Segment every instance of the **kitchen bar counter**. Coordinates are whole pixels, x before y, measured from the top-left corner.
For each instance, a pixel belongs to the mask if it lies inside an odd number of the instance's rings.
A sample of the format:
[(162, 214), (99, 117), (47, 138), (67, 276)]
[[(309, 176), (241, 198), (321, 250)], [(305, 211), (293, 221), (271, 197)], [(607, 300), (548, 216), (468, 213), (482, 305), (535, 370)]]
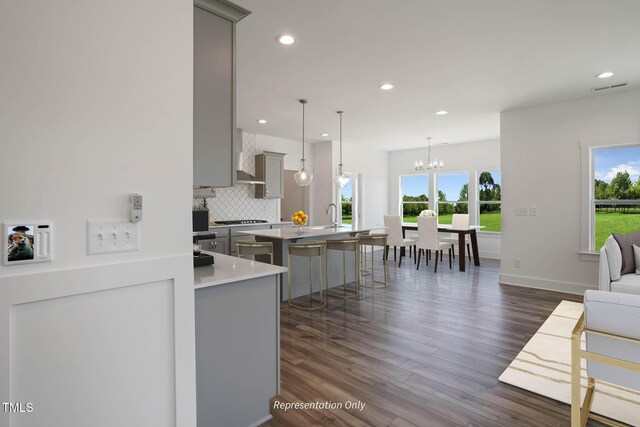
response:
[[(283, 301), (289, 299), (288, 288), (290, 276), (292, 282), (297, 284), (308, 282), (309, 268), (308, 259), (301, 257), (292, 257), (290, 267), (288, 257), (288, 247), (290, 243), (301, 243), (344, 238), (353, 236), (359, 232), (365, 231), (384, 232), (385, 226), (374, 226), (370, 227), (346, 225), (340, 227), (320, 226), (302, 227), (302, 234), (298, 233), (297, 227), (266, 230), (253, 230), (243, 231), (238, 233), (255, 236), (256, 241), (272, 242), (274, 250), (274, 264), (292, 269), (290, 274), (282, 274), (282, 282), (281, 297)], [(341, 286), (343, 278), (342, 271), (344, 265), (345, 267), (347, 282), (355, 281), (354, 273), (355, 267), (353, 253), (346, 257), (343, 264), (342, 252), (332, 251), (327, 251), (326, 260), (326, 268), (328, 288)], [(291, 291), (291, 299), (308, 294), (308, 286), (294, 286)], [(314, 261), (312, 269), (313, 280), (316, 284), (320, 283), (320, 271), (318, 263)]]
[(198, 267), (194, 268), (194, 283), (196, 289), (207, 287), (220, 285), (252, 279), (287, 272), (287, 268), (279, 266), (221, 254), (204, 251), (202, 252), (213, 255), (216, 263), (212, 266)]
[(330, 238), (345, 234), (353, 234), (364, 231), (378, 230), (384, 233), (384, 226), (363, 227), (365, 226), (356, 227), (351, 225), (344, 225), (339, 227), (323, 226), (316, 226), (302, 227), (301, 235), (297, 227), (292, 227), (267, 230), (258, 230), (242, 231), (239, 233), (253, 235), (257, 237), (270, 239), (283, 240), (297, 240), (317, 237)]
[(291, 221), (286, 222), (278, 221), (276, 222), (257, 223), (239, 224), (224, 224), (210, 223), (209, 226), (210, 230), (214, 230), (214, 232), (216, 228), (237, 228), (253, 226), (264, 226), (266, 227), (283, 225), (287, 226), (288, 225), (294, 225)]

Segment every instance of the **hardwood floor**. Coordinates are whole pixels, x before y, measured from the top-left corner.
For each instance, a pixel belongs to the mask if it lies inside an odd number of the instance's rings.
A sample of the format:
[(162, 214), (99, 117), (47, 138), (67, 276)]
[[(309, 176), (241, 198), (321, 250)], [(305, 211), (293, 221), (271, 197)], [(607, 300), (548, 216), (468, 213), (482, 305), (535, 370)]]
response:
[(457, 426), (464, 425), (487, 426), (569, 426), (569, 406), (499, 382), (498, 377), (562, 299), (580, 301), (578, 296), (498, 284), (499, 264), (495, 261), (483, 260), (480, 268), (470, 265), (465, 273), (448, 269), (445, 261), (434, 275), (431, 262), (428, 271), (423, 265), (419, 272), (408, 257), (401, 268), (390, 262), (390, 287), (378, 290), (364, 289), (361, 299), (344, 301), (333, 297), (325, 310), (311, 313), (290, 309), (285, 302), (281, 307), (281, 394), (274, 399), (279, 402), (332, 402), (336, 403), (359, 402), (366, 404), (363, 410), (353, 409), (271, 409), (274, 419), (264, 426)]

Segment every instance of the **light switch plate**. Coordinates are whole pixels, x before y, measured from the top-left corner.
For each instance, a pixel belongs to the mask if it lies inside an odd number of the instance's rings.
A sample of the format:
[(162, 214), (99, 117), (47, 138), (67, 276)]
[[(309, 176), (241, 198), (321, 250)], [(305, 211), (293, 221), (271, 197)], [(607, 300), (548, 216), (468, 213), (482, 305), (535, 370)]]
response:
[(128, 220), (87, 220), (87, 254), (92, 255), (110, 253), (136, 251), (140, 250), (140, 223), (132, 223)]
[(527, 206), (520, 206), (515, 208), (515, 215), (518, 216), (528, 216), (528, 214), (529, 210)]

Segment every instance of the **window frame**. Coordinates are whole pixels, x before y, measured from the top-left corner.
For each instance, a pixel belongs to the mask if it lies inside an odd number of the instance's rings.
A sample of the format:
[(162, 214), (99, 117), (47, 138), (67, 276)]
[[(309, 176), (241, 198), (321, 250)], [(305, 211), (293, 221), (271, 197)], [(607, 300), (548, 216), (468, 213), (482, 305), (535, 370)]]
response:
[(403, 178), (406, 177), (427, 176), (427, 183), (426, 194), (428, 199), (425, 203), (427, 204), (428, 209), (432, 209), (431, 201), (432, 197), (430, 196), (432, 187), (432, 178), (431, 174), (427, 172), (428, 173), (399, 174), (399, 198), (398, 212), (402, 222), (404, 222), (404, 210), (403, 208), (404, 204), (413, 203), (417, 203), (414, 201), (406, 202), (404, 201), (403, 182)]
[(601, 149), (610, 149), (640, 146), (640, 138), (632, 136), (617, 137), (590, 139), (580, 140), (581, 172), (581, 240), (580, 247), (578, 251), (582, 260), (595, 261), (599, 261), (599, 249), (595, 248), (595, 205), (596, 203), (594, 191), (595, 173), (594, 151)]
[[(459, 171), (434, 172), (434, 196), (435, 208), (434, 210), (438, 213), (438, 217), (440, 217), (440, 204), (450, 204), (465, 203), (467, 206), (467, 214), (471, 215), (470, 208), (470, 202), (472, 190), (471, 185), (469, 178), (469, 170), (463, 170)], [(441, 175), (454, 175), (456, 174), (463, 175), (467, 175), (467, 184), (468, 192), (466, 201), (450, 201), (448, 200), (440, 202), (438, 197), (439, 193), (438, 181)], [(440, 221), (437, 222), (440, 224)]]
[[(476, 201), (476, 209), (475, 207), (477, 221), (476, 222), (478, 226), (481, 226), (480, 219), (480, 208), (481, 204), (488, 204), (486, 205), (495, 204), (500, 205), (500, 212), (502, 212), (502, 200), (498, 201), (480, 201), (480, 189), (479, 178), (482, 172), (500, 172), (501, 176), (501, 180), (500, 185), (502, 192), (502, 170), (499, 168), (484, 168), (476, 171), (475, 181)], [(501, 234), (502, 226), (502, 221), (500, 227), (500, 231), (492, 231), (480, 229), (477, 231), (484, 233), (497, 235)]]

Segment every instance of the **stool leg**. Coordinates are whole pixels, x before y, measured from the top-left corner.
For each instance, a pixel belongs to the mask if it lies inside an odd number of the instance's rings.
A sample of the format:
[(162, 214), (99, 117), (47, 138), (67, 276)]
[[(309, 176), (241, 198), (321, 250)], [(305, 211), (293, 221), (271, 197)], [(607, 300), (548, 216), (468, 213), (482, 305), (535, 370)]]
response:
[[(319, 277), (320, 281), (319, 285), (320, 295), (320, 299), (321, 307), (324, 303), (323, 292), (323, 283), (322, 264), (322, 256), (318, 257), (319, 263)], [(326, 284), (327, 294), (328, 292), (328, 277), (326, 277)], [(328, 299), (328, 294), (327, 296), (327, 301)], [(325, 263), (325, 265), (327, 264), (329, 263)]]
[(291, 306), (291, 283), (292, 279), (291, 274), (292, 269), (291, 268), (291, 257), (292, 256), (288, 255), (288, 305)]
[(422, 249), (419, 249), (418, 253), (416, 259), (417, 257), (417, 267), (416, 269), (418, 270), (420, 265), (420, 261), (421, 257)]
[(355, 282), (356, 296), (360, 296), (360, 275), (358, 270), (360, 263), (360, 254), (358, 251), (354, 252), (355, 259), (355, 263), (356, 267), (354, 272), (355, 276)]
[(310, 289), (309, 294), (309, 307), (312, 307), (312, 286), (313, 282), (312, 265), (312, 257), (309, 257), (309, 280), (310, 278), (309, 285)]

